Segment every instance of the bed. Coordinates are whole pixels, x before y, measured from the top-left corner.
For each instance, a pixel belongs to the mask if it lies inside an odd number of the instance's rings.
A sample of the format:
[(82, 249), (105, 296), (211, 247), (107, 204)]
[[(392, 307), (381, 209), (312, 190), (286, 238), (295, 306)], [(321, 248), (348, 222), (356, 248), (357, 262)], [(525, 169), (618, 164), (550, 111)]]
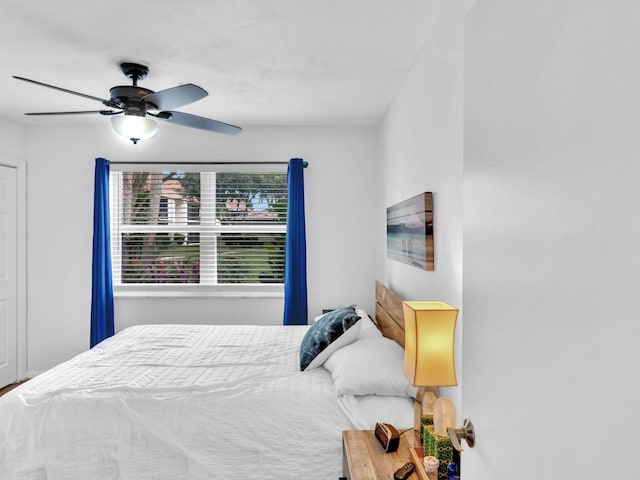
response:
[(412, 427), (415, 390), (401, 374), (403, 332), (399, 298), (377, 281), (375, 323), (364, 310), (356, 310), (359, 319), (349, 331), (352, 338), (346, 343), (335, 341), (321, 353), (325, 356), (320, 365), (301, 371), (301, 349), (314, 326), (182, 325), (144, 325), (129, 327), (91, 349), (29, 381), (0, 398), (0, 478), (16, 480), (117, 480), (284, 479), (337, 479), (341, 474), (341, 431), (351, 429), (372, 428), (376, 421), (390, 422), (400, 428)]

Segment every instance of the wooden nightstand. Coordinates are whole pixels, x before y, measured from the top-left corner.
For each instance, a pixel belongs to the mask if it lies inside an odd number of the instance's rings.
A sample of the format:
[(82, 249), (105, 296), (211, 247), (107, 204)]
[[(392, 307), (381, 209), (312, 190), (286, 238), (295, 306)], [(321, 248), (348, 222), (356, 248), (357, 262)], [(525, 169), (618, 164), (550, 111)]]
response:
[[(411, 448), (406, 437), (411, 435), (410, 431), (402, 436), (397, 452), (385, 453), (375, 437), (373, 430), (350, 430), (343, 432), (343, 476), (349, 480), (393, 480), (393, 473), (406, 463), (412, 461), (410, 453)], [(414, 472), (407, 480), (419, 480), (418, 472)]]

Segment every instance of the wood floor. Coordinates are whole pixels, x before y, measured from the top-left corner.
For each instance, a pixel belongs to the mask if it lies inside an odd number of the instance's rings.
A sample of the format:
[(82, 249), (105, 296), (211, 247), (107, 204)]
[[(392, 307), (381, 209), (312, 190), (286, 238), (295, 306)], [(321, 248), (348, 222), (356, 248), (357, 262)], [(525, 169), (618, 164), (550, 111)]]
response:
[(23, 380), (23, 381), (6, 386), (7, 387), (0, 388), (0, 396), (1, 396), (7, 393), (13, 389), (18, 386), (22, 383), (26, 382), (28, 380)]

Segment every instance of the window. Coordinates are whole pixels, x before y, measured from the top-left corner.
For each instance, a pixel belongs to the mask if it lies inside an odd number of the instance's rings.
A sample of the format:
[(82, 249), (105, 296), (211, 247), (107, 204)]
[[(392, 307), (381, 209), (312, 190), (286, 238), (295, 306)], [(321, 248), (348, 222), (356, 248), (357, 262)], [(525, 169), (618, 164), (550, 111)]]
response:
[(112, 171), (110, 175), (111, 189), (111, 237), (114, 286), (117, 292), (133, 291), (219, 292), (281, 292), (284, 279), (284, 267), (287, 203), (287, 175), (282, 172), (226, 172), (165, 170), (163, 166), (152, 170), (147, 166), (142, 170)]

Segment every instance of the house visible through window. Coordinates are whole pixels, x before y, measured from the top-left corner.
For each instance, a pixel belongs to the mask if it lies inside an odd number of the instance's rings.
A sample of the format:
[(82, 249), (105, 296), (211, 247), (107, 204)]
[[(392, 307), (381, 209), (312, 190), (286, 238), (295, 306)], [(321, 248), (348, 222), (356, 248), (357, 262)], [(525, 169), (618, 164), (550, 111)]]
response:
[(230, 285), (283, 285), (284, 270), (287, 200), (287, 173), (255, 172), (170, 171), (158, 168), (141, 171), (112, 171), (110, 176), (111, 188), (111, 234), (114, 286), (187, 285), (213, 286)]

